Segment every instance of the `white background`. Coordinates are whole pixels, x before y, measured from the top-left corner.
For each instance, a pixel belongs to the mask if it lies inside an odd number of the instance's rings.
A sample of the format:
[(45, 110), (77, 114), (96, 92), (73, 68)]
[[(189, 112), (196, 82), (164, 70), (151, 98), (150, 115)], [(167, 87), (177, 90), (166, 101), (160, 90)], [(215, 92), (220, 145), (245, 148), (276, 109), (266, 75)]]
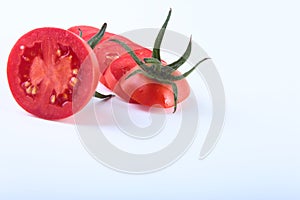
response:
[[(1, 19), (0, 24), (0, 118), (1, 122), (0, 143), (0, 199), (159, 199), (299, 199), (300, 171), (300, 135), (299, 117), (300, 109), (300, 61), (299, 56), (300, 44), (299, 11), (300, 5), (296, 0), (276, 1), (239, 1), (235, 0), (221, 1), (186, 0), (182, 1), (87, 1), (17, 1), (11, 0), (0, 6)], [(74, 25), (85, 24), (100, 27), (104, 22), (108, 22), (108, 31), (118, 33), (141, 28), (156, 28), (160, 26), (171, 6), (174, 12), (169, 25), (170, 29), (188, 36), (193, 34), (193, 40), (200, 44), (213, 60), (222, 78), (225, 88), (227, 104), (226, 121), (221, 138), (213, 152), (204, 160), (197, 160), (202, 142), (198, 137), (193, 145), (183, 158), (167, 169), (153, 174), (141, 175), (130, 175), (116, 172), (100, 164), (91, 157), (82, 146), (71, 119), (59, 122), (52, 122), (38, 119), (27, 114), (14, 102), (9, 90), (6, 75), (6, 62), (11, 48), (18, 38), (31, 29), (46, 26), (66, 28)]]

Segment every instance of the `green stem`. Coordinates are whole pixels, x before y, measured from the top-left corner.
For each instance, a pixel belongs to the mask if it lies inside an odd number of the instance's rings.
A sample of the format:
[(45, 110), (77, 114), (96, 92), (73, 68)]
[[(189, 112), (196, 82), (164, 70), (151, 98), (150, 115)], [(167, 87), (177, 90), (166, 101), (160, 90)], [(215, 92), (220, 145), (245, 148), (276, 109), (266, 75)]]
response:
[(189, 57), (191, 52), (192, 44), (192, 37), (190, 37), (190, 40), (187, 48), (183, 55), (176, 61), (168, 65), (170, 67), (175, 70), (176, 70), (183, 64), (184, 64)]
[(114, 97), (114, 95), (113, 94), (105, 95), (100, 93), (96, 91), (95, 92), (94, 97), (101, 99), (108, 99), (112, 97)]
[(163, 38), (166, 30), (166, 28), (168, 24), (169, 20), (171, 16), (172, 9), (170, 9), (168, 14), (167, 18), (164, 23), (158, 34), (154, 44), (153, 52), (152, 53), (152, 57), (158, 59), (160, 61), (161, 61), (160, 52), (160, 48), (162, 41)]
[(95, 46), (99, 43), (103, 36), (105, 32), (107, 25), (105, 22), (97, 34), (95, 35), (89, 40), (88, 41), (89, 46), (93, 49), (95, 48)]

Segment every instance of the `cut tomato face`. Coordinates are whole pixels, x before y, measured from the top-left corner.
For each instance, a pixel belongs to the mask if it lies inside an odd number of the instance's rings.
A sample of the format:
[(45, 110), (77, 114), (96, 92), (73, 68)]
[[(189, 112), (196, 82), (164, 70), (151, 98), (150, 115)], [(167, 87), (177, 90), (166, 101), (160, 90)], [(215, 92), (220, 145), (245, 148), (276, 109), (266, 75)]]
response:
[(14, 98), (21, 107), (30, 113), (38, 117), (46, 119), (62, 119), (70, 116), (82, 109), (88, 102), (94, 94), (100, 76), (98, 64), (95, 55), (86, 42), (76, 35), (69, 31), (57, 28), (52, 28), (48, 27), (35, 29), (27, 33), (20, 38), (13, 47), (8, 58), (7, 69), (7, 73), (9, 85)]

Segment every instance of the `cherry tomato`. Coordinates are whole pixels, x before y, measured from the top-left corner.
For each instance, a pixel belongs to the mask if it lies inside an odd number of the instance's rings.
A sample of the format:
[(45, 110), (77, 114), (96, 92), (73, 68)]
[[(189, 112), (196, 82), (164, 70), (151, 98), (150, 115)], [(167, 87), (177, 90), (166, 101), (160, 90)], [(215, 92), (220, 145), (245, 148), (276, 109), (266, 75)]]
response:
[(12, 49), (9, 56), (7, 66), (7, 73), (9, 85), (13, 96), (18, 104), (24, 109), (35, 116), (46, 119), (60, 119), (68, 117), (79, 111), (86, 105), (93, 95), (97, 86), (100, 74), (97, 60), (93, 51), (83, 39), (69, 31), (57, 28), (46, 27), (35, 29), (21, 36)]

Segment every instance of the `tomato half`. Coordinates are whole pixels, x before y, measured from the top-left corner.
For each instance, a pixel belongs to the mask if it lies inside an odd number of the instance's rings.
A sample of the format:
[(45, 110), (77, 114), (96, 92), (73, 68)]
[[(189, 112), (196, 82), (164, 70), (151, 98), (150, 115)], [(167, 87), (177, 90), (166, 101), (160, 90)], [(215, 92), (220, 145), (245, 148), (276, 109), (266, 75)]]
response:
[(97, 86), (100, 74), (96, 57), (92, 50), (85, 41), (76, 35), (69, 31), (57, 28), (46, 27), (35, 29), (23, 35), (16, 43), (13, 47), (8, 58), (7, 69), (7, 73), (10, 89), (17, 103), (24, 109), (35, 116), (46, 119), (59, 119), (68, 117), (79, 111), (86, 105), (93, 95)]

